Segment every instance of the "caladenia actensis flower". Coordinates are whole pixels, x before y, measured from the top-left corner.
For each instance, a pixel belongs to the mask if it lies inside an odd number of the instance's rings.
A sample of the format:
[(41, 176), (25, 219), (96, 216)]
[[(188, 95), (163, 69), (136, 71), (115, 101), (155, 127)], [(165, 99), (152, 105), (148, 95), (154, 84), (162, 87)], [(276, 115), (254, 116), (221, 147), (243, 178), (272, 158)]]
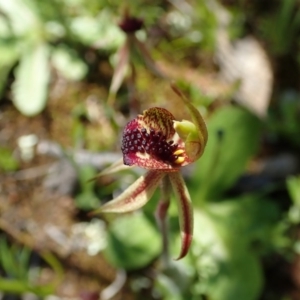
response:
[[(191, 121), (176, 121), (172, 114), (166, 109), (157, 107), (151, 108), (145, 111), (127, 124), (123, 132), (122, 147), (124, 165), (131, 166), (138, 166), (149, 170), (145, 174), (139, 178), (120, 195), (111, 201), (108, 202), (93, 213), (124, 213), (133, 211), (139, 209), (148, 202), (159, 185), (161, 185), (161, 199), (158, 206), (157, 217), (160, 223), (164, 238), (164, 251), (167, 247), (165, 218), (167, 210), (169, 206), (172, 189), (176, 197), (178, 209), (182, 245), (180, 253), (177, 259), (183, 258), (187, 254), (192, 240), (193, 232), (193, 211), (189, 193), (182, 176), (180, 172), (180, 168), (190, 164), (200, 158), (203, 153), (207, 140), (207, 129), (204, 120), (199, 112), (183, 95), (176, 86), (171, 86), (182, 101), (183, 106), (187, 107), (191, 117)], [(115, 171), (119, 168), (113, 166), (109, 172)]]

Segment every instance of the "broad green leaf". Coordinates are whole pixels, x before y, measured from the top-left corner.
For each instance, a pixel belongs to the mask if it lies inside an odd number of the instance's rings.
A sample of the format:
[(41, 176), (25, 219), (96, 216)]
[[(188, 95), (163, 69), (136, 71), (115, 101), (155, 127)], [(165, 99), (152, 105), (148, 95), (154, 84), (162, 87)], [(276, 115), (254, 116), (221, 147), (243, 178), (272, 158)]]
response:
[(83, 78), (87, 73), (88, 69), (86, 64), (80, 59), (76, 53), (76, 52), (71, 49), (65, 47), (62, 47), (55, 49), (52, 55), (52, 62), (55, 68), (67, 79), (76, 81), (79, 80), (83, 79)]
[(41, 112), (44, 108), (46, 104), (50, 72), (48, 58), (49, 60), (49, 48), (44, 44), (38, 44), (29, 49), (22, 55), (20, 63), (15, 72), (15, 76), (16, 78), (12, 88), (13, 90), (13, 101), (17, 109), (23, 114), (27, 116), (33, 116)]
[(272, 226), (278, 221), (279, 215), (278, 207), (272, 202), (261, 198), (261, 196), (249, 194), (238, 198), (228, 199), (218, 203), (211, 203), (207, 205), (205, 210), (212, 220), (219, 228), (219, 234), (228, 239), (230, 244), (234, 242), (240, 245), (242, 242), (247, 248), (253, 240), (260, 241), (263, 243), (268, 240), (268, 236), (272, 230)]
[(152, 224), (142, 213), (136, 213), (132, 214), (124, 215), (114, 220), (108, 231), (108, 245), (105, 251), (106, 256), (113, 265), (119, 268), (123, 268), (128, 270), (140, 268), (145, 266), (158, 256), (161, 250), (161, 237)]
[(271, 244), (270, 236), (274, 225), (278, 222), (279, 215), (277, 207), (270, 201), (264, 200), (258, 197), (250, 195), (236, 199), (231, 199), (218, 203), (209, 204), (203, 207), (202, 210), (196, 210), (195, 215), (195, 226), (194, 241), (192, 245), (192, 250), (194, 254), (198, 275), (201, 280), (194, 289), (200, 293), (206, 294), (210, 299), (219, 300), (230, 300), (234, 299), (255, 300), (259, 297), (263, 284), (263, 275), (260, 261), (259, 254), (252, 245), (256, 242), (263, 244)]
[(8, 0), (10, 1), (0, 0), (0, 10), (7, 16), (10, 21), (13, 32), (17, 35), (22, 35), (29, 31), (34, 29), (39, 31), (39, 20), (36, 7), (35, 8), (34, 1), (30, 0)]
[(114, 17), (112, 15), (107, 9), (103, 9), (96, 18), (82, 15), (72, 18), (70, 26), (72, 31), (79, 41), (89, 46), (91, 45), (96, 46), (101, 49), (108, 50), (108, 51), (116, 49), (123, 43), (125, 39), (125, 35), (113, 20)]
[(217, 111), (208, 122), (208, 142), (203, 155), (199, 161), (197, 161), (192, 182), (191, 192), (193, 201), (195, 204), (207, 199), (214, 199), (220, 196), (224, 191), (232, 186), (244, 171), (247, 163), (256, 150), (258, 145), (260, 134), (260, 121), (247, 111), (237, 107), (226, 107)]
[(225, 261), (219, 261), (220, 267), (220, 273), (210, 278), (209, 283), (209, 292), (208, 292), (212, 299), (219, 300), (230, 300), (234, 299), (255, 300), (259, 298), (263, 284), (263, 275), (260, 263), (257, 257), (253, 254), (246, 250), (237, 250), (232, 249), (232, 253), (230, 253), (230, 257)]

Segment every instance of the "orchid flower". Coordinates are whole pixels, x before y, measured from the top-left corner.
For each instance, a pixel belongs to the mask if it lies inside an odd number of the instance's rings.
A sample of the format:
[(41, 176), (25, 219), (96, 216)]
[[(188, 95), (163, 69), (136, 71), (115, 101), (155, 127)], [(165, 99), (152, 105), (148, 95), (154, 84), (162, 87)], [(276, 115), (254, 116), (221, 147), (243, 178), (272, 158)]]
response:
[[(176, 86), (172, 85), (173, 89), (189, 112), (191, 117), (191, 121), (176, 121), (173, 115), (167, 110), (163, 108), (155, 107), (146, 110), (140, 115), (128, 123), (124, 129), (122, 142), (123, 162), (125, 166), (138, 166), (148, 170), (145, 174), (139, 178), (120, 195), (111, 201), (108, 202), (93, 213), (124, 213), (133, 211), (139, 209), (148, 202), (159, 185), (162, 184), (162, 198), (159, 204), (157, 213), (159, 220), (164, 221), (170, 201), (170, 196), (172, 189), (176, 197), (179, 216), (179, 222), (181, 233), (181, 250), (177, 259), (183, 258), (188, 252), (192, 240), (193, 232), (193, 211), (189, 193), (182, 176), (180, 172), (180, 168), (190, 164), (200, 158), (203, 153), (207, 140), (207, 129), (204, 120), (199, 112), (184, 96)], [(113, 166), (110, 171), (115, 170)]]

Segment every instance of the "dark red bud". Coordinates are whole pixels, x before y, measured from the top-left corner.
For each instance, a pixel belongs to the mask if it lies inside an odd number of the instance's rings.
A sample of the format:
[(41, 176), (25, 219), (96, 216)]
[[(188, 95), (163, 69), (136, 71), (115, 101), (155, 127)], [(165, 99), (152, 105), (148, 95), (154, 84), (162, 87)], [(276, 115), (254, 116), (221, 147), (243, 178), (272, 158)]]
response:
[(127, 16), (119, 23), (119, 26), (125, 33), (130, 34), (128, 33), (133, 33), (139, 30), (143, 27), (143, 20), (138, 18)]

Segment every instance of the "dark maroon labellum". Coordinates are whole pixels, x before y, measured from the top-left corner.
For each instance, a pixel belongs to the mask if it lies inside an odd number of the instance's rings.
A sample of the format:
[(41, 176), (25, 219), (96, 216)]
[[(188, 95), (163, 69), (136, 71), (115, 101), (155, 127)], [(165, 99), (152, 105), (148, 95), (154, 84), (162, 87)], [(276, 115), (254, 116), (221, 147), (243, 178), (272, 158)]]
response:
[(162, 134), (162, 132), (151, 129), (148, 133), (145, 128), (139, 129), (136, 128), (132, 130), (128, 129), (123, 133), (122, 148), (123, 155), (134, 153), (146, 153), (158, 160), (165, 161), (165, 162), (174, 163), (178, 156), (173, 153), (178, 149), (178, 145), (171, 141), (166, 141), (166, 136)]

